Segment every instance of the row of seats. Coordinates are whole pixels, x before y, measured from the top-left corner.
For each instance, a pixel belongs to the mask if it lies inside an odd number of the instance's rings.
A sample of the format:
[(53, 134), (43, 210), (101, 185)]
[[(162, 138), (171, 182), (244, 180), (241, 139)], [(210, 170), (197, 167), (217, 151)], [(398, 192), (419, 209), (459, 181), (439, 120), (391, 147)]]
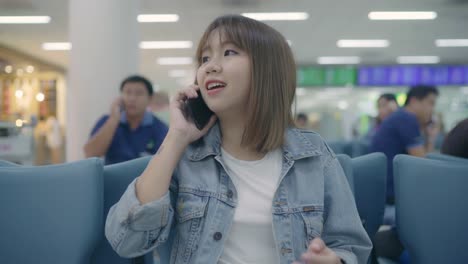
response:
[(406, 155), (397, 155), (393, 162), (394, 168), (396, 224), (400, 240), (409, 254), (411, 264), (468, 263), (468, 193), (466, 189), (468, 185), (468, 160), (440, 154), (432, 154), (425, 158), (419, 158)]
[[(130, 182), (144, 170), (150, 158), (146, 157), (114, 165), (104, 166), (100, 159), (90, 159), (58, 165), (31, 167), (19, 166), (6, 162), (0, 162), (0, 209), (2, 213), (0, 220), (0, 263), (135, 263), (135, 260), (124, 259), (115, 254), (105, 238), (103, 229), (105, 217), (110, 207), (117, 202)], [(468, 197), (463, 191), (468, 182), (468, 164), (466, 160), (438, 154), (430, 154), (431, 160), (401, 155), (394, 160), (397, 222), (402, 241), (409, 252), (413, 263), (461, 263), (468, 258), (467, 251), (461, 250), (468, 245)], [(356, 204), (365, 229), (370, 237), (374, 237), (383, 220), (385, 201), (386, 177), (386, 157), (380, 152), (354, 158), (344, 155), (337, 155), (355, 196)], [(141, 263), (153, 263), (152, 254), (147, 254)], [(169, 253), (161, 251), (161, 263), (166, 263)]]
[(142, 258), (133, 260), (121, 258), (114, 252), (104, 236), (104, 222), (110, 207), (118, 201), (130, 182), (141, 174), (151, 157), (146, 157), (105, 167), (100, 159), (94, 158), (57, 165), (31, 167), (21, 166), (4, 161), (0, 162), (0, 234), (0, 263), (30, 263), (45, 264), (56, 263), (79, 264), (100, 264), (105, 263), (120, 264), (153, 263), (153, 257), (151, 253)]
[(365, 140), (361, 139), (362, 140), (344, 141), (331, 141), (327, 142), (330, 147), (335, 153), (340, 154), (345, 154), (353, 158), (356, 157), (368, 154), (370, 153), (369, 148), (369, 142)]

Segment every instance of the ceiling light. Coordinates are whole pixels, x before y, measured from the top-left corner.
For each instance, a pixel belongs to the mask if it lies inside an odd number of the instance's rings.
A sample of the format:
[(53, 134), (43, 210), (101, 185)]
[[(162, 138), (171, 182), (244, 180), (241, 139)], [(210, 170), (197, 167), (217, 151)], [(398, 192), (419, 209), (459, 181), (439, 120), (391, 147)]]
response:
[(284, 20), (304, 20), (308, 19), (309, 15), (308, 13), (302, 12), (278, 12), (274, 13), (242, 13), (243, 16), (262, 21)]
[(187, 70), (170, 70), (168, 74), (170, 76), (168, 77), (174, 78), (178, 78), (187, 76), (188, 73)]
[(18, 99), (23, 97), (24, 93), (23, 90), (16, 90), (15, 93), (16, 98), (18, 98)]
[(70, 50), (72, 47), (71, 43), (67, 42), (47, 42), (42, 44), (42, 48), (45, 50)]
[(193, 63), (193, 59), (190, 57), (161, 57), (157, 59), (157, 63), (161, 65), (189, 65)]
[(51, 19), (50, 16), (0, 16), (0, 24), (44, 24), (49, 23)]
[(139, 45), (141, 49), (185, 49), (192, 48), (193, 44), (192, 41), (142, 41)]
[(34, 66), (30, 65), (29, 64), (26, 68), (26, 72), (29, 73), (33, 73), (34, 71)]
[(436, 64), (440, 62), (440, 60), (438, 56), (401, 56), (397, 57), (397, 62), (400, 64)]
[(468, 47), (468, 39), (438, 39), (435, 41), (435, 45), (439, 47)]
[(388, 47), (390, 44), (388, 40), (380, 40), (376, 39), (378, 40), (338, 40), (337, 42), (337, 46), (341, 48), (381, 48)]
[(429, 12), (423, 11), (419, 11), (417, 12), (370, 12), (367, 17), (371, 20), (432, 20), (436, 18), (438, 13), (430, 11)]
[(13, 69), (12, 65), (7, 65), (7, 67), (6, 65), (4, 69), (5, 71), (5, 72), (9, 74), (10, 73), (12, 73)]
[(142, 15), (138, 15), (137, 20), (138, 22), (143, 23), (147, 23), (166, 22), (176, 22), (179, 20), (179, 16), (176, 14), (140, 14)]
[(39, 92), (36, 96), (36, 100), (39, 102), (43, 102), (45, 98), (45, 95), (41, 92)]
[(319, 57), (317, 61), (319, 65), (320, 64), (359, 64), (360, 62), (360, 58), (355, 56), (349, 56), (347, 57)]

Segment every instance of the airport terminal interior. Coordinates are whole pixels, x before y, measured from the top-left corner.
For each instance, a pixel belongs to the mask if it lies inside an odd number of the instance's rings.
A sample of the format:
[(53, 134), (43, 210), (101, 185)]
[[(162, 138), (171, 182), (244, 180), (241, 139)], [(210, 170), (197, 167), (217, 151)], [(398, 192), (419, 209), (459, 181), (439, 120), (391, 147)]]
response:
[[(0, 0), (0, 235), (0, 263), (218, 263), (222, 264), (287, 263), (344, 263), (395, 264), (468, 263), (468, 141), (468, 0), (330, 0), (326, 1), (296, 0), (173, 0), (103, 1), (79, 0)], [(264, 133), (263, 150), (242, 158), (244, 140), (253, 134), (242, 133), (242, 143), (229, 149), (228, 138), (208, 153), (196, 143), (177, 157), (177, 186), (156, 178), (174, 168), (165, 151), (177, 153), (171, 140), (180, 126), (177, 104), (190, 97), (195, 83), (219, 122), (203, 136), (205, 145), (214, 133), (243, 130), (224, 121), (238, 122), (242, 114), (259, 123), (247, 128), (297, 131), (284, 134), (285, 142), (277, 150), (265, 147), (276, 132)], [(292, 120), (282, 129), (277, 122), (253, 117), (263, 110), (230, 109), (230, 103), (261, 94), (271, 96), (254, 101), (266, 109), (274, 109), (279, 121), (282, 110), (291, 113)], [(264, 168), (270, 169), (278, 164), (278, 176), (263, 207), (261, 193), (268, 190), (262, 180), (242, 182)], [(280, 71), (295, 72), (291, 105), (279, 105), (280, 90), (289, 78)], [(328, 156), (337, 163), (337, 174), (349, 183), (344, 187), (331, 175), (314, 172), (335, 162), (321, 164)], [(143, 202), (150, 187), (142, 187), (143, 178), (147, 184), (161, 183), (171, 194), (171, 201), (161, 193)], [(244, 95), (235, 82), (227, 83), (236, 74), (245, 74), (235, 80), (261, 92)], [(197, 172), (201, 175), (220, 175), (214, 188)], [(314, 251), (311, 241), (323, 241), (324, 251)], [(291, 50), (296, 64), (289, 67), (284, 59)], [(190, 170), (199, 181), (189, 181), (181, 174)], [(246, 231), (256, 221), (268, 219), (261, 227)], [(302, 143), (288, 145), (294, 132)], [(280, 82), (258, 81), (262, 74)], [(205, 30), (218, 17), (218, 29)], [(322, 186), (314, 186), (313, 177), (320, 177)], [(277, 31), (282, 43), (270, 35)], [(252, 83), (272, 86), (259, 88)], [(276, 65), (262, 65), (267, 60)], [(280, 69), (267, 74), (267, 69)]]

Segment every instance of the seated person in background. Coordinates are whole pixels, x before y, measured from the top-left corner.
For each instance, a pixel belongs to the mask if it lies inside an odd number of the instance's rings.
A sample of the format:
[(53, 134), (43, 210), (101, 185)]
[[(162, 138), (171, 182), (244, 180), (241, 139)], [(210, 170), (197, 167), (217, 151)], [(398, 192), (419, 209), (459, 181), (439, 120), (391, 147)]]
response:
[(296, 117), (296, 122), (295, 122), (297, 127), (303, 129), (308, 129), (309, 124), (308, 123), (308, 118), (306, 114), (301, 112), (302, 113), (298, 113)]
[(372, 141), (371, 148), (371, 152), (382, 152), (386, 155), (388, 160), (387, 171), (387, 205), (385, 209), (384, 220), (384, 225), (392, 225), (391, 229), (378, 232), (374, 239), (374, 245), (377, 256), (387, 258), (398, 261), (404, 249), (399, 240), (396, 228), (394, 227), (395, 221), (394, 193), (393, 176), (393, 158), (399, 154), (405, 154), (422, 157), (433, 150), (434, 142), (438, 132), (436, 126), (430, 125), (434, 107), (438, 93), (437, 88), (430, 86), (415, 86), (410, 89), (407, 95), (405, 106), (384, 120)]
[(377, 101), (378, 114), (372, 126), (369, 130), (366, 136), (366, 139), (370, 141), (372, 140), (383, 121), (393, 113), (398, 110), (398, 104), (396, 100), (396, 98), (394, 94), (386, 93), (381, 95), (380, 96)]
[(98, 157), (105, 156), (105, 164), (111, 164), (126, 161), (140, 157), (155, 154), (166, 135), (168, 130), (167, 126), (152, 114), (146, 110), (153, 94), (153, 89), (151, 83), (146, 79), (140, 76), (130, 76), (122, 82), (120, 88), (121, 96), (114, 101), (111, 107), (111, 113), (100, 118), (92, 130), (90, 138), (84, 147), (85, 157)]
[[(437, 88), (430, 86), (416, 86), (411, 88), (407, 94), (407, 99), (403, 108), (395, 112), (383, 121), (380, 127), (377, 131), (371, 143), (371, 152), (382, 152), (386, 155), (388, 160), (387, 183), (387, 204), (394, 204), (393, 175), (393, 158), (399, 154), (407, 154), (422, 157), (427, 153), (433, 150), (433, 144), (438, 131), (433, 131), (434, 126), (427, 125), (431, 120), (432, 115), (438, 93)], [(423, 133), (427, 134), (425, 143)]]
[(443, 154), (455, 156), (468, 159), (468, 118), (458, 123), (446, 136), (442, 145), (441, 152)]

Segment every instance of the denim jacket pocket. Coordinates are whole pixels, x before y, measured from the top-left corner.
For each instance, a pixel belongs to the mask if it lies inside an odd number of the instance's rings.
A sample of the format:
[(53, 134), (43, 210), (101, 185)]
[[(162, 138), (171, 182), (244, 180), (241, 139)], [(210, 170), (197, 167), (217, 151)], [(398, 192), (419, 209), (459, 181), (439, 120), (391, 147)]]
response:
[(307, 205), (302, 207), (301, 214), (302, 218), (304, 222), (304, 226), (306, 237), (306, 249), (309, 243), (315, 238), (321, 236), (323, 228), (323, 205)]
[(179, 193), (179, 194), (176, 206), (177, 216), (177, 235), (176, 240), (177, 250), (173, 250), (173, 256), (170, 258), (175, 258), (175, 263), (186, 263), (190, 262), (190, 258), (197, 249), (201, 231), (205, 218), (206, 208), (210, 197), (201, 196), (190, 193)]

